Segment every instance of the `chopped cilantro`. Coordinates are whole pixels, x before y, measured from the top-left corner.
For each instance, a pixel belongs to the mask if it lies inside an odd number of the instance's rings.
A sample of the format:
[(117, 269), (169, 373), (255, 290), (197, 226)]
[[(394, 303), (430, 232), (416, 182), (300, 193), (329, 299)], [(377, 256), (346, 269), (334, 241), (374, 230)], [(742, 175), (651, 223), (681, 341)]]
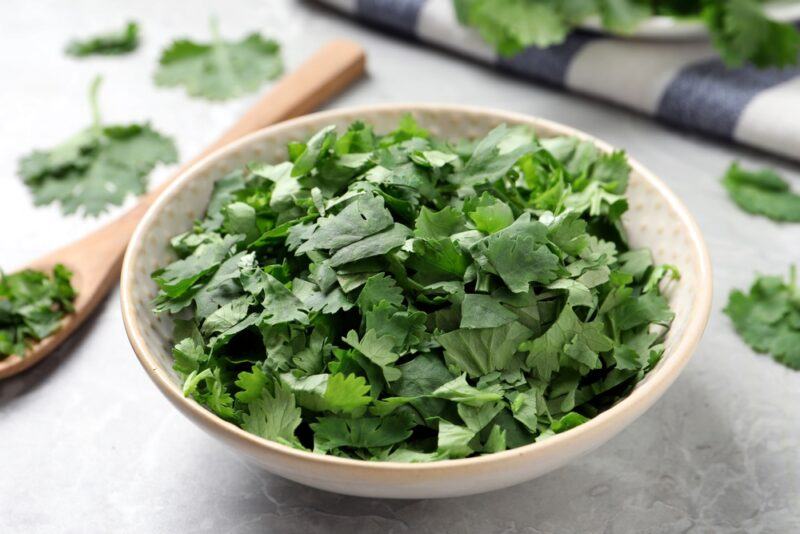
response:
[(738, 206), (749, 213), (765, 216), (776, 221), (795, 222), (800, 222), (800, 196), (792, 192), (787, 182), (771, 170), (747, 171), (742, 168), (735, 162), (728, 170), (723, 178), (722, 182), (731, 197)]
[(60, 203), (63, 213), (70, 214), (82, 211), (85, 216), (95, 216), (104, 212), (112, 205), (121, 205), (129, 194), (139, 195), (145, 193), (147, 186), (147, 176), (158, 163), (174, 163), (177, 159), (177, 152), (172, 140), (154, 130), (149, 124), (105, 125), (101, 123), (97, 100), (97, 93), (101, 79), (97, 77), (92, 84), (90, 91), (90, 102), (93, 114), (93, 124), (50, 150), (36, 150), (19, 161), (18, 173), (33, 194), (36, 205)]
[(792, 266), (788, 281), (779, 276), (758, 276), (747, 294), (737, 289), (731, 292), (728, 303), (724, 311), (731, 319), (737, 332), (747, 344), (757, 352), (771, 354), (776, 361), (796, 370), (800, 370), (800, 291), (797, 285), (796, 268)]
[(639, 24), (647, 18), (655, 15), (700, 19), (705, 23), (722, 58), (728, 66), (736, 67), (749, 62), (759, 67), (783, 67), (796, 64), (800, 45), (800, 34), (792, 24), (773, 21), (766, 16), (762, 0), (591, 0), (556, 1), (546, 0), (453, 0), (458, 17), (462, 23), (476, 28), (484, 39), (503, 55), (513, 55), (530, 46), (544, 47), (562, 43), (570, 32), (589, 17), (598, 17), (604, 28), (613, 33), (625, 34), (634, 31)]
[(65, 50), (66, 54), (76, 57), (84, 57), (92, 55), (119, 55), (126, 54), (135, 50), (139, 44), (139, 25), (135, 22), (129, 21), (122, 30), (101, 34), (82, 40), (76, 39), (71, 41), (67, 46)]
[(51, 276), (41, 271), (25, 270), (9, 275), (0, 272), (0, 359), (13, 355), (24, 356), (27, 346), (52, 334), (59, 328), (62, 318), (73, 309), (72, 303), (77, 295), (70, 282), (72, 274), (65, 266), (57, 264)]
[(169, 87), (183, 86), (189, 95), (214, 100), (230, 99), (255, 91), (266, 81), (274, 79), (282, 73), (283, 67), (280, 55), (280, 46), (276, 41), (262, 37), (259, 33), (253, 33), (236, 42), (223, 40), (220, 35), (216, 19), (211, 19), (212, 43), (198, 43), (185, 39), (175, 41), (163, 51), (155, 78), (156, 84)]
[(358, 121), (341, 133), (328, 126), (305, 142), (289, 143), (289, 162), (252, 164), (217, 181), (204, 220), (170, 241), (178, 259), (152, 273), (159, 290), (154, 309), (175, 315), (174, 368), (184, 381), (183, 391), (216, 414), (261, 437), (305, 450), (366, 460), (420, 462), (485, 454), (518, 447), (573, 428), (613, 405), (653, 368), (663, 352), (662, 340), (673, 316), (658, 286), (663, 277), (678, 273), (670, 266), (655, 265), (649, 250), (630, 250), (620, 219), (627, 206), (623, 196), (630, 171), (623, 153), (603, 154), (590, 143), (570, 138), (537, 139), (527, 128), (500, 126), (481, 140), (451, 143), (434, 137), (406, 116), (395, 131), (380, 136)]

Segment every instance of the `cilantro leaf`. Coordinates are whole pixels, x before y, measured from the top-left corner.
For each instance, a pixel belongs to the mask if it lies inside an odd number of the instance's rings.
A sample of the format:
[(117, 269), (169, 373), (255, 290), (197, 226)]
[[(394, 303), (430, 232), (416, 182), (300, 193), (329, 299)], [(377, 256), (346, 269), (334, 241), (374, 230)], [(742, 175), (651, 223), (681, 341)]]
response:
[(486, 257), (493, 269), (513, 292), (518, 293), (527, 292), (530, 282), (549, 283), (555, 280), (558, 275), (558, 258), (544, 245), (537, 245), (532, 238), (524, 236), (517, 236), (490, 241), (486, 253)]
[(501, 400), (502, 396), (498, 391), (492, 390), (480, 390), (468, 384), (465, 373), (449, 382), (438, 387), (431, 395), (432, 397), (445, 399), (471, 406), (475, 406), (480, 407), (486, 403)]
[(777, 221), (800, 222), (800, 195), (791, 192), (789, 185), (785, 180), (772, 171), (764, 170), (753, 172), (742, 169), (737, 163), (733, 163), (724, 176), (722, 182), (731, 197), (738, 206), (749, 213), (765, 216)]
[(473, 186), (485, 182), (492, 182), (503, 176), (526, 154), (533, 152), (538, 148), (532, 143), (532, 134), (525, 129), (517, 128), (510, 128), (503, 124), (491, 131), (476, 146), (463, 169), (452, 178), (454, 182), (462, 185)]
[(791, 368), (800, 370), (800, 292), (797, 285), (796, 270), (793, 266), (787, 281), (775, 276), (758, 276), (747, 293), (737, 290), (731, 292), (728, 303), (724, 311), (731, 319), (736, 330), (743, 340), (757, 352), (771, 354), (775, 360)]
[(399, 370), (393, 365), (400, 356), (392, 351), (395, 344), (394, 340), (389, 336), (378, 337), (375, 330), (369, 330), (359, 341), (357, 332), (351, 330), (344, 339), (346, 343), (355, 349), (380, 368), (386, 381), (391, 382), (400, 378), (401, 374)]
[(468, 456), (474, 452), (469, 444), (475, 436), (476, 432), (466, 427), (454, 424), (442, 419), (439, 423), (439, 427), (437, 447), (437, 454), (447, 458), (462, 458)]
[(414, 234), (416, 237), (433, 239), (448, 238), (453, 235), (467, 229), (463, 215), (451, 206), (447, 206), (438, 211), (434, 211), (423, 205), (416, 220)]
[(395, 307), (399, 307), (403, 301), (403, 295), (402, 291), (391, 277), (381, 273), (379, 273), (368, 278), (358, 297), (357, 303), (363, 314), (370, 311), (381, 302), (384, 301)]
[(174, 298), (179, 297), (192, 288), (195, 283), (203, 277), (211, 273), (216, 269), (238, 240), (237, 236), (227, 236), (223, 238), (218, 238), (211, 242), (202, 244), (186, 258), (178, 260), (167, 266), (154, 272), (152, 276), (161, 290), (167, 297)]
[(539, 377), (545, 380), (549, 380), (553, 372), (560, 368), (560, 357), (566, 343), (572, 339), (580, 327), (580, 321), (571, 307), (567, 305), (561, 311), (557, 319), (547, 330), (543, 335), (527, 343), (524, 348), (529, 351), (526, 364), (534, 369)]
[(385, 230), (393, 226), (393, 219), (390, 213), (384, 206), (384, 201), (382, 197), (365, 194), (359, 196), (336, 215), (331, 215), (318, 221), (314, 230), (297, 250), (297, 254), (320, 249), (331, 251), (337, 250)]
[(65, 49), (65, 54), (75, 57), (84, 57), (92, 55), (118, 55), (130, 53), (139, 47), (139, 26), (137, 22), (129, 21), (122, 30), (98, 35), (85, 39), (76, 39), (69, 42)]
[(663, 296), (653, 293), (647, 293), (636, 298), (632, 298), (627, 300), (614, 309), (611, 315), (616, 327), (622, 330), (626, 330), (647, 324), (660, 324), (665, 325), (670, 323), (674, 316), (666, 300)]
[(330, 374), (318, 374), (297, 378), (293, 373), (285, 373), (281, 375), (281, 379), (296, 397), (298, 405), (306, 409), (318, 412), (348, 413), (354, 415), (360, 415), (364, 413), (364, 408), (371, 403), (370, 388), (363, 377), (352, 374), (346, 375), (340, 373)]
[(370, 388), (363, 377), (352, 375), (346, 376), (338, 373), (330, 376), (324, 396), (328, 409), (335, 412), (353, 412), (360, 408), (365, 406), (370, 403), (372, 399), (369, 395)]
[(437, 336), (437, 340), (445, 349), (444, 353), (446, 361), (472, 377), (477, 377), (493, 371), (500, 371), (515, 367), (514, 357), (521, 342), (530, 337), (531, 332), (517, 321), (494, 328), (472, 329), (460, 329)]
[(505, 407), (505, 402), (485, 402), (476, 407), (466, 403), (459, 403), (457, 406), (457, 411), (460, 417), (469, 429), (475, 432), (481, 432)]
[(551, 428), (556, 434), (566, 431), (582, 424), (588, 421), (588, 418), (578, 413), (570, 412), (551, 424)]
[(477, 27), (484, 39), (495, 47), (502, 55), (513, 55), (529, 45), (545, 47), (562, 42), (568, 33), (568, 28), (555, 6), (539, 2), (534, 3), (521, 0), (495, 0), (487, 1), (465, 0), (455, 0), (457, 12), (463, 22)]
[(410, 232), (407, 227), (396, 222), (392, 227), (381, 232), (377, 233), (345, 246), (336, 251), (330, 258), (330, 267), (336, 267), (367, 258), (383, 255), (403, 245)]
[(155, 78), (156, 85), (170, 87), (182, 85), (190, 96), (205, 98), (211, 100), (226, 100), (256, 91), (266, 81), (274, 79), (282, 73), (283, 69), (280, 53), (280, 47), (277, 42), (263, 37), (257, 33), (253, 33), (237, 41), (223, 40), (219, 33), (217, 21), (212, 19), (211, 23), (212, 43), (198, 43), (185, 39), (175, 41), (162, 52)]
[(314, 284), (305, 280), (297, 278), (292, 283), (294, 295), (301, 301), (303, 306), (311, 312), (320, 312), (326, 314), (334, 314), (341, 310), (348, 310), (353, 307), (354, 303), (350, 301), (341, 288), (335, 288), (326, 293)]
[(365, 417), (358, 419), (348, 419), (337, 417), (324, 417), (310, 425), (315, 434), (314, 450), (325, 452), (341, 447), (364, 448), (384, 447), (402, 442), (411, 435), (411, 428), (413, 422), (402, 416), (388, 416), (383, 418), (371, 417)]
[(514, 222), (514, 216), (510, 207), (505, 203), (501, 201), (495, 201), (485, 205), (479, 206), (472, 212), (469, 215), (478, 230), (485, 233), (490, 234), (497, 232), (510, 225)]
[(263, 315), (263, 319), (266, 324), (272, 325), (296, 321), (303, 323), (307, 321), (307, 314), (303, 302), (296, 296), (283, 284), (273, 276), (266, 274), (264, 288), (264, 299), (262, 303), (264, 310)]
[(517, 315), (502, 305), (499, 300), (488, 295), (478, 294), (466, 294), (461, 305), (461, 319), (460, 328), (492, 328), (502, 326), (516, 320)]
[(254, 400), (248, 403), (248, 412), (243, 417), (243, 428), (248, 431), (261, 437), (295, 447), (299, 445), (295, 432), (301, 421), (301, 410), (296, 406), (294, 395), (286, 388), (277, 382), (274, 386), (274, 393), (269, 392), (267, 388), (263, 389), (260, 399)]
[(36, 205), (59, 203), (63, 212), (67, 215), (81, 211), (86, 215), (96, 216), (104, 212), (112, 205), (121, 205), (129, 194), (140, 195), (146, 191), (148, 174), (160, 163), (168, 164), (177, 161), (177, 154), (173, 141), (154, 130), (149, 124), (111, 125), (101, 125), (97, 103), (97, 91), (101, 78), (95, 78), (90, 91), (90, 98), (94, 115), (93, 125), (49, 150), (36, 150), (19, 161), (18, 174), (32, 192)]
[(251, 372), (244, 371), (239, 373), (238, 379), (235, 383), (241, 390), (235, 396), (237, 400), (246, 403), (254, 402), (261, 398), (261, 394), (269, 379), (259, 365), (253, 365)]

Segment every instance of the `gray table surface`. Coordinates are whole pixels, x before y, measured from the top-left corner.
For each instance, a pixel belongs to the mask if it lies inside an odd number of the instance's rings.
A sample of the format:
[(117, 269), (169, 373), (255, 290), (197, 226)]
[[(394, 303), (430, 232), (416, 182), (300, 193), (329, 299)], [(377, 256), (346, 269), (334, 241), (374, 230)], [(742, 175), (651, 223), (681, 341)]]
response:
[[(5, 0), (0, 29), (0, 177), (0, 262), (9, 270), (97, 227), (114, 214), (91, 220), (61, 216), (54, 207), (34, 208), (27, 192), (14, 175), (18, 157), (35, 147), (49, 147), (89, 122), (86, 88), (94, 73), (105, 75), (100, 101), (108, 121), (151, 119), (157, 128), (175, 136), (182, 154), (189, 157), (207, 143), (256, 98), (250, 97), (220, 104), (188, 99), (180, 90), (156, 89), (150, 80), (160, 49), (174, 37), (189, 35), (206, 38), (208, 15), (218, 14), (224, 34), (236, 36), (257, 28), (283, 42), (288, 66), (294, 66), (330, 37), (349, 36), (369, 50), (369, 76), (330, 106), (407, 101), (429, 101), (490, 106), (533, 114), (570, 124), (624, 148), (658, 174), (686, 201), (705, 234), (715, 268), (714, 308), (708, 330), (691, 364), (659, 403), (615, 439), (583, 459), (529, 483), (493, 493), (458, 499), (402, 501), (359, 499), (317, 491), (273, 476), (254, 467), (199, 430), (169, 405), (143, 372), (128, 345), (120, 317), (118, 291), (113, 292), (86, 326), (59, 351), (30, 372), (0, 383), (0, 532), (431, 532), (800, 532), (800, 375), (748, 350), (735, 335), (722, 311), (730, 288), (749, 285), (754, 271), (781, 273), (799, 259), (798, 226), (782, 226), (740, 213), (726, 198), (716, 178), (735, 157), (750, 165), (772, 164), (799, 184), (796, 166), (735, 147), (674, 131), (617, 108), (516, 80), (457, 58), (361, 27), (318, 7), (289, 0), (55, 1)], [(60, 53), (68, 37), (118, 25), (130, 16), (143, 22), (145, 44), (135, 55), (117, 59), (70, 60)], [(163, 179), (168, 169), (160, 169), (153, 180)]]

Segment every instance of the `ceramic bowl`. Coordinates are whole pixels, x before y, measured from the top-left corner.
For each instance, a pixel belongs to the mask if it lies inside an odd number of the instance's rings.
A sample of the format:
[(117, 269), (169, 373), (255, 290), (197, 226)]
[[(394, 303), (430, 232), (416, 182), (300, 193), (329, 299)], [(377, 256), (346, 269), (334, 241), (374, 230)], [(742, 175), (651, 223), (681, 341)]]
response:
[(621, 431), (660, 398), (686, 365), (700, 339), (709, 316), (712, 288), (710, 260), (701, 233), (684, 204), (654, 175), (633, 159), (628, 197), (631, 208), (623, 220), (633, 246), (650, 246), (657, 262), (676, 265), (682, 274), (680, 282), (671, 284), (666, 294), (677, 316), (666, 339), (664, 356), (655, 369), (623, 400), (585, 424), (544, 441), (503, 452), (472, 458), (413, 464), (359, 461), (304, 452), (259, 438), (219, 418), (181, 393), (181, 382), (171, 368), (171, 321), (166, 317), (155, 317), (150, 307), (157, 290), (149, 274), (155, 269), (175, 259), (168, 245), (171, 237), (190, 228), (204, 213), (215, 179), (254, 160), (276, 162), (285, 160), (287, 142), (305, 139), (326, 125), (333, 124), (342, 129), (355, 120), (370, 122), (379, 133), (393, 129), (403, 114), (411, 113), (422, 126), (443, 138), (478, 137), (501, 123), (528, 125), (542, 137), (569, 135), (593, 141), (601, 150), (611, 151), (613, 147), (584, 133), (553, 122), (524, 115), (486, 109), (444, 105), (388, 105), (337, 110), (309, 115), (261, 130), (223, 148), (185, 171), (155, 202), (137, 228), (125, 256), (121, 281), (122, 312), (127, 333), (138, 359), (156, 386), (183, 414), (213, 436), (272, 473), (323, 490), (368, 497), (411, 498), (451, 497), (490, 491), (527, 481), (553, 470), (598, 447)]

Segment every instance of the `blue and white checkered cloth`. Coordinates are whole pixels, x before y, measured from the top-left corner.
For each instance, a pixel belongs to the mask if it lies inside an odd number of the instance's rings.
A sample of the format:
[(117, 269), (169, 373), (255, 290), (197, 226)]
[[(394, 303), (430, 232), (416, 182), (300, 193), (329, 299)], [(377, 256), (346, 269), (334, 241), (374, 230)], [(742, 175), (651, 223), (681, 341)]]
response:
[(573, 33), (564, 44), (545, 49), (531, 48), (512, 58), (501, 58), (472, 30), (458, 24), (451, 0), (318, 0), (361, 20), (473, 58), (521, 76), (596, 97), (647, 114), (672, 125), (738, 142), (800, 161), (800, 68), (759, 70), (751, 67), (727, 69), (708, 42), (698, 41), (665, 42), (621, 40), (583, 32)]

